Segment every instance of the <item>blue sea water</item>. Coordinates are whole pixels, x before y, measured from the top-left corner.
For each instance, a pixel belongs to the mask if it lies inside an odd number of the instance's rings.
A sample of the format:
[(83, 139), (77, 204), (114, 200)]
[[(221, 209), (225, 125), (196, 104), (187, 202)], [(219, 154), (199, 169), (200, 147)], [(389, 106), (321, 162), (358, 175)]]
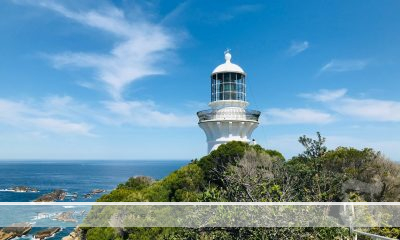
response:
[[(46, 193), (53, 191), (55, 189), (63, 189), (70, 193), (78, 192), (78, 199), (75, 201), (93, 201), (100, 195), (94, 195), (94, 198), (83, 198), (84, 194), (88, 193), (93, 189), (101, 188), (109, 191), (115, 188), (118, 184), (126, 181), (130, 177), (143, 175), (152, 177), (159, 180), (190, 161), (171, 161), (163, 160), (156, 161), (152, 160), (140, 161), (137, 160), (133, 161), (124, 160), (124, 161), (105, 160), (99, 161), (90, 160), (82, 161), (63, 161), (0, 161), (0, 189), (7, 189), (14, 186), (27, 186), (36, 188), (41, 192), (35, 193), (21, 193), (4, 191), (0, 191), (0, 202), (26, 202), (31, 201)], [(71, 201), (68, 197), (65, 201)]]
[[(94, 201), (103, 194), (93, 195), (93, 198), (85, 198), (84, 195), (91, 192), (94, 189), (105, 189), (106, 193), (115, 188), (119, 183), (123, 183), (131, 177), (144, 175), (159, 179), (187, 164), (190, 161), (144, 160), (146, 161), (110, 160), (103, 160), (99, 161), (91, 160), (79, 161), (75, 160), (71, 161), (62, 160), (58, 161), (43, 161), (32, 160), (28, 161), (0, 161), (0, 202), (30, 202), (42, 195), (50, 192), (56, 189), (62, 189), (70, 193), (77, 193), (78, 198), (74, 199), (67, 197), (63, 202), (67, 203), (72, 201), (81, 202), (89, 202)], [(6, 191), (5, 190), (15, 186), (26, 186), (36, 188), (40, 191), (36, 193), (22, 193)], [(49, 239), (60, 239), (68, 234), (72, 229), (65, 229), (53, 238)], [(32, 234), (27, 236), (19, 239), (32, 239)], [(39, 228), (31, 231), (33, 233), (41, 228)], [(2, 214), (0, 209), (0, 216)]]

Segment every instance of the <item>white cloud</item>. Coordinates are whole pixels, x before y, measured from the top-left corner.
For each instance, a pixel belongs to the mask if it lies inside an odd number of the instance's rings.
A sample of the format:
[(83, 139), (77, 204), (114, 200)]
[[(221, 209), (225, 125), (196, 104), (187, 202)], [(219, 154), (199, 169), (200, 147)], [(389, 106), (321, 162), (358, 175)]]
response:
[(322, 89), (315, 93), (305, 93), (298, 95), (301, 97), (302, 97), (316, 101), (321, 102), (323, 102), (332, 101), (342, 97), (347, 93), (347, 89), (342, 89), (332, 90)]
[(334, 117), (331, 114), (312, 109), (304, 108), (290, 108), (284, 109), (272, 108), (265, 111), (266, 119), (266, 124), (325, 124), (334, 121)]
[(164, 74), (164, 70), (161, 66), (161, 62), (167, 62), (170, 51), (175, 48), (177, 37), (160, 25), (149, 21), (144, 14), (137, 12), (137, 17), (133, 20), (129, 20), (120, 9), (113, 7), (108, 7), (102, 10), (73, 11), (58, 3), (47, 1), (18, 1), (16, 2), (28, 3), (42, 7), (53, 11), (67, 18), (87, 26), (98, 29), (104, 32), (116, 36), (117, 40), (110, 52), (105, 54), (77, 52), (66, 52), (48, 56), (54, 63), (55, 67), (62, 67), (67, 65), (94, 69), (96, 74), (97, 79), (105, 84), (108, 91), (115, 99), (120, 99), (124, 87), (137, 80), (150, 75)]
[(334, 111), (344, 116), (351, 117), (362, 120), (374, 121), (383, 122), (400, 122), (400, 102), (398, 101), (383, 100), (368, 98), (361, 99), (350, 97), (346, 95), (347, 91), (346, 89), (330, 90), (323, 89), (316, 93), (312, 93), (300, 94), (300, 96), (311, 99), (315, 101), (322, 102), (326, 103), (329, 108)]
[(330, 62), (326, 64), (320, 69), (319, 73), (328, 72), (338, 72), (355, 71), (362, 70), (369, 64), (369, 60), (363, 59), (342, 60), (339, 60), (335, 59), (330, 61)]
[(292, 42), (291, 45), (287, 51), (287, 54), (290, 56), (294, 56), (304, 51), (309, 48), (309, 43), (308, 41), (304, 41), (302, 42)]
[(400, 102), (395, 101), (391, 101), (372, 99), (363, 99), (345, 98), (332, 105), (333, 110), (341, 114), (365, 120), (375, 121), (382, 122), (400, 122)]
[[(52, 11), (80, 24), (100, 30), (115, 37), (116, 41), (109, 53), (104, 54), (77, 52), (67, 52), (45, 56), (53, 61), (55, 67), (71, 66), (94, 69), (97, 77), (105, 86), (114, 99), (113, 101), (104, 102), (103, 108), (94, 109), (78, 104), (68, 97), (56, 97), (47, 98), (42, 107), (46, 111), (51, 111), (50, 115), (56, 115), (68, 119), (76, 120), (80, 112), (84, 112), (90, 115), (89, 119), (103, 123), (114, 123), (156, 127), (183, 127), (192, 126), (196, 124), (195, 114), (189, 116), (160, 111), (154, 103), (149, 101), (124, 101), (121, 95), (124, 87), (137, 80), (150, 75), (159, 74), (164, 74), (163, 63), (168, 61), (171, 50), (175, 49), (178, 32), (169, 32), (163, 25), (151, 22), (148, 16), (136, 8), (134, 19), (128, 18), (121, 10), (111, 6), (102, 9), (74, 11), (59, 2), (39, 0), (13, 0), (17, 3), (38, 6)], [(37, 124), (57, 127), (64, 122), (55, 122), (48, 119), (41, 119)], [(77, 83), (85, 88), (98, 88), (94, 83), (86, 81)], [(86, 129), (75, 125), (69, 125), (64, 128), (76, 131)]]
[(240, 15), (253, 13), (256, 12), (257, 12), (263, 9), (263, 5), (259, 4), (242, 4), (244, 5), (239, 5), (229, 8), (224, 11), (219, 10), (218, 13), (219, 14), (212, 14), (209, 16), (207, 17), (212, 17), (216, 16), (219, 20), (226, 21), (232, 20), (234, 18)]
[(51, 96), (38, 101), (34, 100), (26, 101), (16, 101), (0, 99), (0, 124), (11, 127), (16, 131), (16, 135), (20, 131), (26, 135), (45, 136), (51, 134), (62, 135), (99, 136), (93, 132), (94, 126), (107, 126), (124, 125), (146, 127), (172, 127), (176, 128), (183, 127), (192, 127), (196, 126), (197, 120), (195, 114), (178, 114), (167, 111), (158, 111), (160, 107), (150, 101), (112, 101), (104, 102), (100, 105), (95, 107), (82, 104), (77, 102), (69, 96)]
[(79, 123), (71, 122), (67, 120), (58, 119), (54, 118), (38, 118), (36, 119), (30, 119), (30, 120), (33, 124), (41, 129), (43, 129), (56, 133), (61, 133), (85, 135), (90, 136), (90, 135), (95, 136), (89, 132), (92, 127), (88, 124), (84, 123)]
[[(0, 123), (24, 130), (31, 131), (39, 133), (41, 131), (60, 134), (69, 134), (90, 136), (94, 136), (91, 132), (92, 126), (82, 121), (72, 121), (64, 118), (53, 109), (49, 109), (48, 103), (44, 102), (40, 103), (38, 108), (36, 103), (9, 101), (11, 100), (0, 99)], [(54, 102), (54, 104), (62, 104), (66, 107), (66, 102), (63, 103), (59, 102)]]
[(109, 121), (119, 124), (126, 124), (142, 126), (151, 127), (190, 127), (195, 126), (196, 122), (195, 115), (179, 115), (169, 112), (161, 112), (157, 110), (157, 106), (151, 101), (144, 102), (138, 101), (110, 101), (104, 103), (105, 107), (112, 113), (115, 115), (112, 119), (109, 119)]

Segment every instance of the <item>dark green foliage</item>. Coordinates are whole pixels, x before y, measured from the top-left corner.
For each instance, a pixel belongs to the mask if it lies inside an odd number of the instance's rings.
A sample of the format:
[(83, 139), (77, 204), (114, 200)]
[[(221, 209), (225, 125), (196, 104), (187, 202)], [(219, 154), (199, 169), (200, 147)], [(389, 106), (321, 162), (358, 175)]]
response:
[(205, 174), (206, 181), (211, 182), (216, 182), (220, 184), (219, 173), (223, 171), (226, 166), (230, 164), (233, 164), (244, 155), (245, 150), (249, 148), (248, 144), (241, 142), (233, 141), (226, 144), (224, 144), (218, 147), (218, 149), (213, 151), (208, 155), (202, 158), (197, 162), (198, 166), (202, 169)]
[(102, 202), (123, 201), (131, 202), (144, 201), (160, 202), (179, 201), (196, 201), (201, 193), (204, 184), (204, 174), (200, 167), (198, 167), (196, 163), (191, 163), (175, 171), (165, 178), (159, 181), (153, 181), (152, 179), (145, 177), (130, 178), (127, 183), (120, 185), (108, 195), (103, 195), (98, 201)]
[(285, 161), (285, 159), (283, 155), (278, 151), (277, 150), (265, 149), (261, 147), (261, 146), (257, 144), (257, 145), (251, 147), (256, 151), (261, 153), (262, 152), (267, 154), (271, 157), (273, 157), (282, 161)]
[(122, 188), (126, 189), (135, 190), (141, 190), (151, 185), (154, 181), (152, 178), (145, 176), (139, 176), (137, 177), (133, 177), (129, 178), (127, 182), (123, 184), (119, 184), (118, 187), (118, 188), (122, 189)]
[[(296, 202), (307, 201), (321, 202), (328, 201), (400, 201), (400, 169), (398, 165), (388, 160), (379, 153), (367, 148), (360, 150), (352, 148), (340, 147), (334, 150), (328, 150), (324, 145), (325, 139), (317, 132), (317, 138), (313, 139), (305, 136), (300, 137), (299, 141), (305, 148), (303, 153), (286, 161), (282, 154), (274, 150), (267, 150), (258, 145), (253, 146), (240, 142), (232, 142), (222, 145), (216, 150), (199, 160), (195, 160), (161, 180), (155, 181), (147, 177), (139, 177), (131, 178), (125, 183), (120, 185), (109, 194), (102, 196), (98, 201), (149, 201), (153, 202), (186, 201), (262, 201)], [(101, 228), (85, 229), (88, 239), (248, 239), (348, 239), (352, 237), (348, 230), (344, 228), (203, 228), (199, 229), (179, 228), (129, 228), (123, 229)], [(399, 237), (399, 230), (394, 228), (374, 228), (374, 232), (394, 237)], [(95, 218), (94, 213), (88, 217)]]
[(124, 199), (132, 193), (132, 191), (128, 189), (118, 188), (117, 189), (112, 191), (108, 194), (104, 195), (97, 200), (97, 201), (102, 202), (119, 202), (124, 201)]
[(86, 239), (89, 240), (122, 240), (121, 236), (119, 236), (114, 228), (90, 228), (92, 229), (88, 229), (86, 233)]

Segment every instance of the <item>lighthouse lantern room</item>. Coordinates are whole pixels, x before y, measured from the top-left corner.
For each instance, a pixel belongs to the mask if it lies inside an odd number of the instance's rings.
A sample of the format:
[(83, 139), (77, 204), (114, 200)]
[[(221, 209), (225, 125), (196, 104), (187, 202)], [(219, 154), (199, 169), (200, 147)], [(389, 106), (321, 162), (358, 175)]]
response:
[(211, 101), (209, 105), (211, 109), (197, 112), (199, 120), (199, 126), (203, 129), (206, 134), (209, 152), (213, 151), (220, 145), (232, 141), (241, 141), (249, 143), (251, 140), (251, 135), (253, 131), (259, 124), (258, 120), (260, 115), (260, 111), (250, 110), (246, 109), (249, 104), (246, 100), (246, 74), (241, 67), (230, 62), (232, 57), (228, 49), (225, 53), (225, 62), (214, 69), (211, 75)]

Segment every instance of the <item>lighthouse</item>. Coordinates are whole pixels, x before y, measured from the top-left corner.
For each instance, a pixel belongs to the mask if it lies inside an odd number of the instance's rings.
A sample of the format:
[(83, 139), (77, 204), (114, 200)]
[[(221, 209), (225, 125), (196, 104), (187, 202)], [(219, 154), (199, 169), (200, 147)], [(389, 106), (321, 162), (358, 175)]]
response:
[(246, 97), (246, 74), (241, 67), (231, 62), (232, 57), (228, 49), (225, 53), (225, 63), (217, 66), (211, 74), (211, 100), (209, 104), (210, 109), (197, 112), (199, 120), (199, 125), (204, 131), (207, 137), (208, 151), (210, 152), (218, 148), (219, 145), (232, 141), (240, 141), (248, 143), (252, 141), (251, 135), (254, 130), (259, 124), (258, 120), (260, 115), (260, 111), (246, 109), (249, 104)]

